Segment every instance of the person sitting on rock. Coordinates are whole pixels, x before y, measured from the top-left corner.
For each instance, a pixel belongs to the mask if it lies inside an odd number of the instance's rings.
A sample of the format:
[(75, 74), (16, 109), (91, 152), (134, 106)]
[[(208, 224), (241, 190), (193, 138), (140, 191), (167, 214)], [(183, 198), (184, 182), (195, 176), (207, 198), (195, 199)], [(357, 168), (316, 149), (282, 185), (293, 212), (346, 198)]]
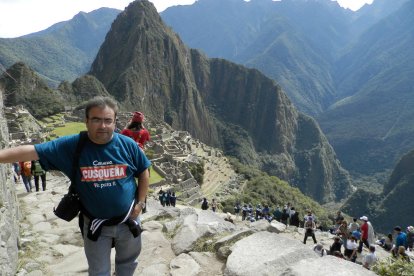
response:
[(305, 222), (305, 229), (304, 244), (306, 244), (307, 239), (310, 235), (316, 245), (317, 241), (315, 235), (316, 225), (313, 219), (314, 218), (308, 218), (307, 222)]
[(370, 245), (369, 251), (370, 253), (364, 256), (363, 265), (365, 268), (370, 269), (371, 267), (377, 260), (378, 259), (375, 253), (376, 248), (375, 247), (374, 245)]
[(349, 260), (352, 262), (355, 262), (357, 257), (357, 253), (358, 245), (354, 236), (351, 236), (347, 241), (345, 248), (345, 254), (344, 254), (347, 258)]
[(398, 257), (403, 260), (409, 262), (410, 262), (410, 257), (407, 255), (406, 250), (404, 246), (399, 246), (398, 249)]
[(331, 254), (329, 255), (333, 255), (335, 251), (337, 251), (341, 252), (342, 243), (340, 238), (339, 236), (335, 236), (334, 239), (334, 241), (330, 247), (329, 253)]

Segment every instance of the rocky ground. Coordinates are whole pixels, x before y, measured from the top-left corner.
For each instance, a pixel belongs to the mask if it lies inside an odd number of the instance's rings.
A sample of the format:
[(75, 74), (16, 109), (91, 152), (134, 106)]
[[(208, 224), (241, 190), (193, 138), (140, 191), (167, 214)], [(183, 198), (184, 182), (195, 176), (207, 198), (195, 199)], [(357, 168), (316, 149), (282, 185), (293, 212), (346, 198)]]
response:
[[(134, 275), (333, 275), (331, 269), (339, 269), (341, 273), (334, 275), (372, 275), (360, 266), (332, 257), (316, 258), (311, 240), (305, 245), (301, 242), (303, 238), (303, 229), (292, 227), (285, 229), (283, 225), (269, 223), (262, 221), (250, 224), (236, 219), (234, 224), (224, 220), (227, 214), (209, 212), (183, 206), (164, 208), (159, 205), (157, 201), (149, 199), (148, 213), (143, 215), (143, 250), (139, 258), (139, 265)], [(69, 184), (68, 180), (60, 175), (48, 173), (47, 191), (26, 193), (23, 183), (16, 184), (21, 210), (20, 268), (17, 275), (87, 275), (87, 263), (83, 252), (81, 235), (77, 225), (77, 220), (68, 223), (57, 218), (52, 211), (66, 191)], [(332, 235), (319, 231), (315, 236), (327, 249), (332, 242)], [(388, 252), (378, 249), (378, 257), (383, 258), (388, 257)], [(310, 273), (305, 267), (317, 269)]]

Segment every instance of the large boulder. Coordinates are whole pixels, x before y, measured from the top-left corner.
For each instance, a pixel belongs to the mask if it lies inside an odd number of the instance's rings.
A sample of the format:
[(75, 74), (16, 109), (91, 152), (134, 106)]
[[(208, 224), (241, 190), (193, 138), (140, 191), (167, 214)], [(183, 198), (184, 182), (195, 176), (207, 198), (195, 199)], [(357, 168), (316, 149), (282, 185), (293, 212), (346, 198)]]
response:
[(287, 238), (274, 233), (263, 231), (254, 234), (235, 243), (231, 249), (232, 253), (228, 256), (225, 271), (225, 275), (236, 275), (241, 276), (246, 275), (279, 275), (300, 276), (319, 275), (317, 276), (346, 275), (354, 276), (361, 275), (376, 275), (361, 266), (342, 259), (335, 258), (331, 256), (320, 257), (310, 248), (299, 241)]
[(183, 223), (177, 232), (172, 241), (172, 248), (175, 254), (178, 255), (182, 253), (187, 253), (193, 250), (196, 244), (199, 239), (212, 236), (226, 232), (231, 232), (235, 230), (235, 226), (231, 223), (226, 221), (221, 217), (215, 213), (211, 211), (200, 211), (196, 214), (192, 214), (185, 217)]
[(282, 275), (281, 272), (299, 260), (317, 257), (315, 253), (306, 246), (298, 241), (282, 237), (277, 234), (264, 231), (262, 232), (258, 232), (243, 239), (234, 244), (232, 248), (232, 252), (228, 258), (225, 271), (225, 275)]

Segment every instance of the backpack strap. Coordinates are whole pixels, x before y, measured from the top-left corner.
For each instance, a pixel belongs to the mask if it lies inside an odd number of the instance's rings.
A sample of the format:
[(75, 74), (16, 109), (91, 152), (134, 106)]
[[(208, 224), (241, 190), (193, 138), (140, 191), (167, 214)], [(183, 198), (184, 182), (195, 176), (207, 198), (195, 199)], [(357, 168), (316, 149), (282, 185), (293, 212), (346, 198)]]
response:
[(70, 177), (71, 183), (69, 189), (69, 193), (76, 194), (77, 194), (76, 187), (76, 181), (75, 181), (77, 173), (77, 170), (79, 166), (79, 160), (81, 152), (88, 138), (87, 131), (81, 131), (79, 134), (79, 138), (75, 152), (72, 164), (72, 172), (71, 179)]

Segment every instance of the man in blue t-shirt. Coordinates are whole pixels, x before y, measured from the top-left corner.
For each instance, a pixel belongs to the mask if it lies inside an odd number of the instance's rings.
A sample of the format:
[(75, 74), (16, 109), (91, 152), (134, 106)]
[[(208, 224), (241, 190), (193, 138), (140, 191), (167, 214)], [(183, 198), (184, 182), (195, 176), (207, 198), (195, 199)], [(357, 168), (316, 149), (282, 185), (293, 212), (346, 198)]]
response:
[[(112, 245), (114, 241), (116, 253), (115, 262), (115, 271), (117, 275), (133, 275), (137, 265), (137, 258), (141, 249), (141, 238), (133, 228), (139, 226), (138, 217), (144, 207), (149, 183), (148, 169), (150, 162), (135, 142), (127, 137), (114, 132), (117, 112), (118, 108), (116, 103), (108, 97), (95, 97), (86, 104), (85, 117), (85, 122), (87, 130), (87, 138), (81, 152), (79, 160), (79, 168), (75, 179), (76, 187), (79, 194), (83, 209), (81, 219), (83, 221), (84, 247), (89, 267), (89, 275), (110, 275), (111, 271), (110, 257)], [(80, 135), (72, 135), (59, 138), (50, 142), (34, 145), (26, 145), (0, 151), (0, 163), (8, 163), (27, 160), (39, 160), (44, 170), (59, 170), (71, 178), (73, 160)], [(138, 178), (138, 185), (134, 179)]]
[(394, 247), (393, 254), (394, 256), (398, 256), (399, 253), (398, 250), (400, 246), (406, 247), (407, 238), (406, 233), (402, 232), (402, 230), (400, 226), (396, 226), (395, 228), (394, 226), (394, 230), (396, 234), (395, 246)]

